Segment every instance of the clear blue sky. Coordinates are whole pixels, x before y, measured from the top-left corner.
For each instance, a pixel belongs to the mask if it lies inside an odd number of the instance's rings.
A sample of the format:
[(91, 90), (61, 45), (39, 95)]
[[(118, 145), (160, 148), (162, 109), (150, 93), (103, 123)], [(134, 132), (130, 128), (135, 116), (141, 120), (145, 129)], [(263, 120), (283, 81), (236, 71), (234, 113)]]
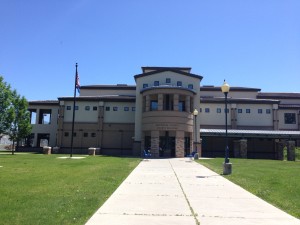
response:
[(300, 92), (300, 0), (294, 0), (151, 0), (25, 0), (0, 0), (0, 73), (10, 85), (29, 100), (54, 100), (61, 96), (73, 96), (75, 65), (77, 61), (81, 85), (126, 83), (135, 84), (133, 75), (141, 73), (141, 66), (182, 66), (192, 67), (192, 72), (204, 76), (201, 85), (221, 85), (224, 79), (232, 86), (253, 87), (272, 92)]

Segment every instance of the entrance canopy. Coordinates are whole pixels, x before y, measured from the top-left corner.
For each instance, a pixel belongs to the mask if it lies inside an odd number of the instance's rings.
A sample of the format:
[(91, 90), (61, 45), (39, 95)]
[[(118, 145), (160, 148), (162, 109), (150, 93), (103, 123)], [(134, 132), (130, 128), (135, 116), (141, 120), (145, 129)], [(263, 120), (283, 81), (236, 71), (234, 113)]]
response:
[[(300, 139), (300, 131), (296, 131), (278, 130), (246, 130), (228, 129), (227, 133), (229, 138), (230, 137), (242, 137), (249, 138), (249, 137), (253, 138), (257, 137), (258, 138), (287, 138)], [(200, 129), (200, 136), (206, 137), (210, 137), (225, 136), (226, 130), (224, 129)]]

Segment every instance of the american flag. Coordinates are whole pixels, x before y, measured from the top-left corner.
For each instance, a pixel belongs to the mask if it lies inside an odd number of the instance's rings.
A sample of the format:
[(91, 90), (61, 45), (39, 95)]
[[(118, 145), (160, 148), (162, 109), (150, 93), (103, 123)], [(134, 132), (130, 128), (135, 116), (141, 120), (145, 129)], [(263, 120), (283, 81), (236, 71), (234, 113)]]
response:
[(80, 94), (80, 85), (78, 72), (76, 72), (76, 88), (79, 94)]

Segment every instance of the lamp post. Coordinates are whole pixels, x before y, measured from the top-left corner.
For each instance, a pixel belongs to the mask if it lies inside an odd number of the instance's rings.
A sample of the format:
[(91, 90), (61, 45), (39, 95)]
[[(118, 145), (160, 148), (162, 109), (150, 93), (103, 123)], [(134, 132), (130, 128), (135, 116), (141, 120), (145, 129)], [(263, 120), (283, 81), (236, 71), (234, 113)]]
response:
[(226, 175), (231, 174), (232, 170), (232, 164), (230, 163), (229, 156), (228, 138), (227, 123), (227, 96), (229, 92), (230, 88), (230, 86), (226, 83), (225, 79), (224, 82), (222, 86), (221, 87), (221, 91), (224, 93), (225, 97), (225, 138), (226, 142), (225, 153), (225, 161), (223, 165), (223, 174)]
[(195, 128), (194, 135), (194, 140), (195, 150), (195, 154), (198, 153), (197, 146), (197, 120), (198, 110), (196, 109), (195, 108), (193, 112), (194, 118), (194, 124)]

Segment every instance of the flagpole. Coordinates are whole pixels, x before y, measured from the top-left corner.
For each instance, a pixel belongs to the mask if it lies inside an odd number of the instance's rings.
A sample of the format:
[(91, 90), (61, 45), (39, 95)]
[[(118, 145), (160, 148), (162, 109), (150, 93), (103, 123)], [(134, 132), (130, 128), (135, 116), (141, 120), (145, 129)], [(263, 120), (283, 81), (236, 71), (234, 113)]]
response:
[(70, 157), (72, 157), (73, 151), (73, 144), (74, 130), (74, 126), (75, 114), (76, 98), (76, 89), (77, 79), (78, 73), (77, 69), (78, 65), (77, 62), (75, 66), (76, 68), (75, 76), (74, 89), (74, 93), (73, 106), (73, 110), (72, 125), (71, 140), (71, 148)]

